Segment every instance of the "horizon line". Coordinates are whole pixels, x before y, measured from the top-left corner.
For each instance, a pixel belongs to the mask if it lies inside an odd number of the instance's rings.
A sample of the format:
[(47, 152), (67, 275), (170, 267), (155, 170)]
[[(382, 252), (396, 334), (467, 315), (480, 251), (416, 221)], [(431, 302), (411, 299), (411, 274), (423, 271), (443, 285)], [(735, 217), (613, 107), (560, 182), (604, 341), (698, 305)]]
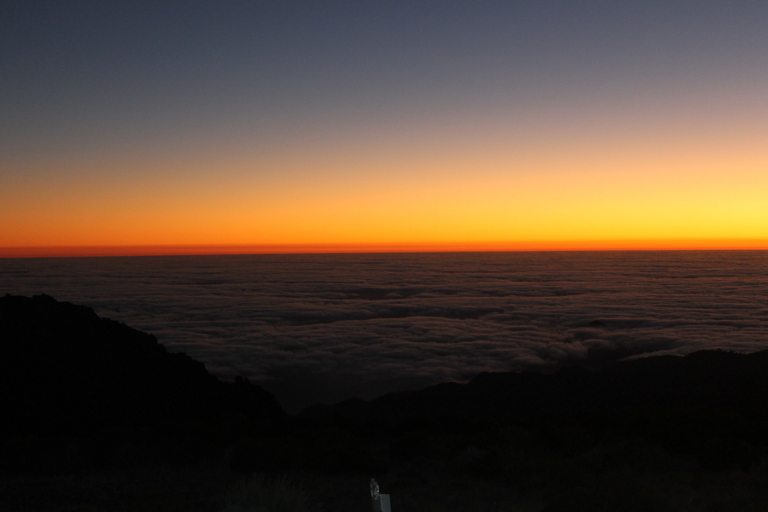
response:
[(579, 252), (602, 251), (670, 251), (703, 250), (768, 250), (768, 239), (660, 239), (656, 240), (620, 240), (489, 242), (399, 243), (277, 244), (179, 244), (32, 246), (0, 247), (0, 258), (36, 258), (133, 256), (284, 254), (405, 253), (496, 252)]

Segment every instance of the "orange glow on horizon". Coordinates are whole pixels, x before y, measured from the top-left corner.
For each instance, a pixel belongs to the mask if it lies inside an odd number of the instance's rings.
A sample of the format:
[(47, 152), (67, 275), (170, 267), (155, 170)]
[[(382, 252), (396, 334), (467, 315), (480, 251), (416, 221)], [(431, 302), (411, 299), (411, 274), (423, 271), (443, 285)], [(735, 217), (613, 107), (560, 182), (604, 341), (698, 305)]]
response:
[[(180, 10), (171, 31), (163, 23), (129, 31), (121, 10), (79, 26), (57, 16), (62, 46), (50, 45), (49, 22), (37, 23), (38, 8), (9, 21), (17, 30), (9, 32), (10, 80), (0, 80), (6, 103), (0, 128), (0, 257), (196, 254), (501, 251), (768, 249), (768, 154), (766, 136), (768, 68), (760, 51), (765, 32), (753, 8), (732, 10), (723, 24), (718, 10), (651, 8), (583, 11), (574, 17), (531, 3), (520, 8), (448, 9), (439, 16), (412, 9), (342, 9), (344, 22), (331, 32), (314, 10), (261, 7)], [(85, 37), (108, 44), (90, 56)], [(189, 36), (203, 27), (212, 32), (202, 38)]]
[[(248, 151), (185, 153), (163, 157), (56, 159), (17, 166), (0, 189), (0, 256), (364, 252), (701, 249), (768, 249), (768, 212), (765, 199), (768, 160), (761, 139), (744, 137), (740, 146), (727, 137), (719, 144), (701, 134), (665, 145), (658, 134), (648, 140), (617, 129), (617, 135), (598, 130), (575, 136), (516, 133), (521, 140), (509, 146), (509, 140), (489, 128), (477, 135), (434, 141), (392, 141), (392, 147), (355, 140), (342, 144), (298, 145), (299, 150)], [(32, 178), (36, 172), (45, 173), (45, 180)]]
[(384, 253), (471, 252), (530, 252), (589, 251), (738, 250), (768, 250), (768, 239), (729, 240), (719, 239), (692, 240), (636, 240), (550, 241), (459, 243), (343, 244), (282, 244), (260, 245), (147, 245), (125, 246), (70, 246), (0, 247), (0, 258), (71, 257), (141, 256), (178, 255), (278, 254)]

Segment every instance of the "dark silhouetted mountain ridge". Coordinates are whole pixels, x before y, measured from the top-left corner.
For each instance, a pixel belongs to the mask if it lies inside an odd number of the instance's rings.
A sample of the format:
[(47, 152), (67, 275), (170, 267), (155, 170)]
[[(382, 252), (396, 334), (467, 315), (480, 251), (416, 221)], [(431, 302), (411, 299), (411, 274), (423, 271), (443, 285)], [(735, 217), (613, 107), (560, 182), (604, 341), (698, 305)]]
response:
[(285, 415), (273, 397), (261, 388), (242, 379), (234, 383), (224, 383), (208, 373), (203, 364), (182, 353), (170, 353), (152, 336), (115, 321), (98, 317), (91, 308), (58, 301), (46, 295), (27, 297), (6, 295), (0, 299), (0, 402), (5, 417), (3, 427), (6, 431), (75, 434), (111, 427), (131, 427), (154, 428), (161, 424), (201, 421), (224, 424), (234, 417), (258, 418), (275, 418)]
[(721, 409), (735, 411), (768, 409), (768, 351), (746, 354), (715, 350), (704, 350), (684, 356), (657, 356), (615, 363), (599, 371), (590, 371), (577, 366), (563, 368), (552, 374), (532, 372), (482, 373), (466, 384), (443, 383), (420, 390), (392, 393), (370, 401), (349, 401), (334, 405), (313, 406), (302, 412), (306, 417), (340, 416), (356, 420), (394, 420), (423, 417), (462, 417), (478, 419), (511, 419), (550, 414), (613, 413), (622, 411), (679, 408)]

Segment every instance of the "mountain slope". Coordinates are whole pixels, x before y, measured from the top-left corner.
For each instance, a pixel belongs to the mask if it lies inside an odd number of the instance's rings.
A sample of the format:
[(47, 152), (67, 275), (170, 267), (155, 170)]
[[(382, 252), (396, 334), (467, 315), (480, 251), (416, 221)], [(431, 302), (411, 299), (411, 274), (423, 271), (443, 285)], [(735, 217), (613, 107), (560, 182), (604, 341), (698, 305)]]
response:
[(36, 432), (52, 434), (75, 434), (111, 427), (135, 427), (152, 428), (168, 422), (201, 421), (224, 423), (233, 417), (242, 416), (253, 419), (280, 418), (284, 413), (272, 396), (261, 388), (241, 379), (234, 383), (224, 383), (208, 373), (203, 364), (181, 353), (169, 353), (153, 336), (108, 319), (98, 317), (92, 309), (55, 300), (43, 294), (31, 298), (6, 295), (0, 298), (0, 407), (7, 412), (2, 428), (7, 432)]

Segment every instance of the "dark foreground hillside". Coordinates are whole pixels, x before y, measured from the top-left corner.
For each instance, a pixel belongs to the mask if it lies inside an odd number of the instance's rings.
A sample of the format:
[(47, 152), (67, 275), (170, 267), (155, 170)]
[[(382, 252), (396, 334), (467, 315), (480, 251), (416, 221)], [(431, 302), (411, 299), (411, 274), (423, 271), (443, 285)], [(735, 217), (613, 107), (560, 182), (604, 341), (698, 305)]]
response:
[(768, 444), (768, 351), (747, 354), (719, 351), (700, 351), (684, 357), (663, 356), (616, 363), (600, 371), (590, 371), (577, 367), (564, 368), (550, 375), (539, 373), (511, 373), (481, 374), (467, 384), (443, 384), (416, 391), (390, 394), (369, 402), (352, 400), (333, 406), (315, 406), (303, 412), (306, 416), (318, 418), (332, 415), (358, 421), (402, 423), (439, 420), (443, 424), (472, 422), (512, 424), (540, 432), (554, 430), (553, 435), (582, 436), (598, 440), (611, 435), (631, 436), (659, 446), (670, 453), (690, 455), (705, 469), (722, 470), (737, 467), (746, 470), (759, 464)]
[(207, 373), (203, 365), (182, 354), (171, 354), (152, 336), (97, 316), (91, 309), (40, 296), (0, 298), (0, 511), (178, 510), (288, 512), (369, 511), (368, 481), (374, 476), (392, 499), (392, 512), (467, 511), (767, 511), (768, 502), (768, 351), (748, 355), (708, 350), (683, 357), (658, 357), (618, 363), (596, 372), (570, 367), (551, 374), (531, 373), (482, 374), (467, 384), (443, 384), (416, 391), (396, 393), (368, 402), (352, 400), (336, 405), (311, 407), (299, 417), (286, 416), (268, 392), (244, 380), (226, 384)]
[[(134, 510), (140, 504), (126, 498), (125, 493), (162, 493), (155, 483), (170, 479), (166, 467), (184, 468), (190, 482), (200, 478), (199, 472), (189, 471), (190, 467), (209, 468), (222, 465), (228, 472), (228, 462), (222, 454), (246, 434), (274, 430), (286, 417), (272, 395), (243, 379), (227, 384), (210, 375), (202, 364), (180, 353), (169, 353), (154, 337), (117, 322), (99, 317), (90, 308), (57, 301), (43, 294), (32, 298), (6, 295), (0, 298), (0, 470), (6, 485), (0, 487), (0, 510), (78, 510), (93, 500), (93, 510)], [(123, 480), (125, 471), (154, 476), (151, 481), (133, 477), (127, 485)], [(41, 478), (58, 482), (46, 494), (47, 485), (33, 484)], [(78, 489), (81, 482), (91, 482), (72, 497), (68, 491)], [(193, 498), (205, 509), (208, 497)], [(54, 479), (63, 475), (70, 479), (66, 485)], [(122, 487), (111, 500), (108, 496), (117, 487)], [(89, 475), (73, 482), (73, 475)], [(90, 486), (104, 487), (99, 493)], [(209, 484), (197, 483), (201, 490)], [(121, 507), (109, 508), (121, 501)]]
[(239, 414), (253, 420), (283, 417), (283, 412), (272, 396), (259, 387), (240, 380), (234, 384), (224, 383), (209, 374), (202, 364), (183, 354), (169, 352), (152, 336), (111, 320), (100, 318), (90, 308), (57, 301), (45, 295), (29, 298), (7, 296), (0, 298), (0, 380), (3, 392), (0, 396), (0, 404), (7, 415), (2, 427), (6, 433), (23, 433), (74, 435), (118, 428), (154, 429), (198, 422), (216, 427)]

